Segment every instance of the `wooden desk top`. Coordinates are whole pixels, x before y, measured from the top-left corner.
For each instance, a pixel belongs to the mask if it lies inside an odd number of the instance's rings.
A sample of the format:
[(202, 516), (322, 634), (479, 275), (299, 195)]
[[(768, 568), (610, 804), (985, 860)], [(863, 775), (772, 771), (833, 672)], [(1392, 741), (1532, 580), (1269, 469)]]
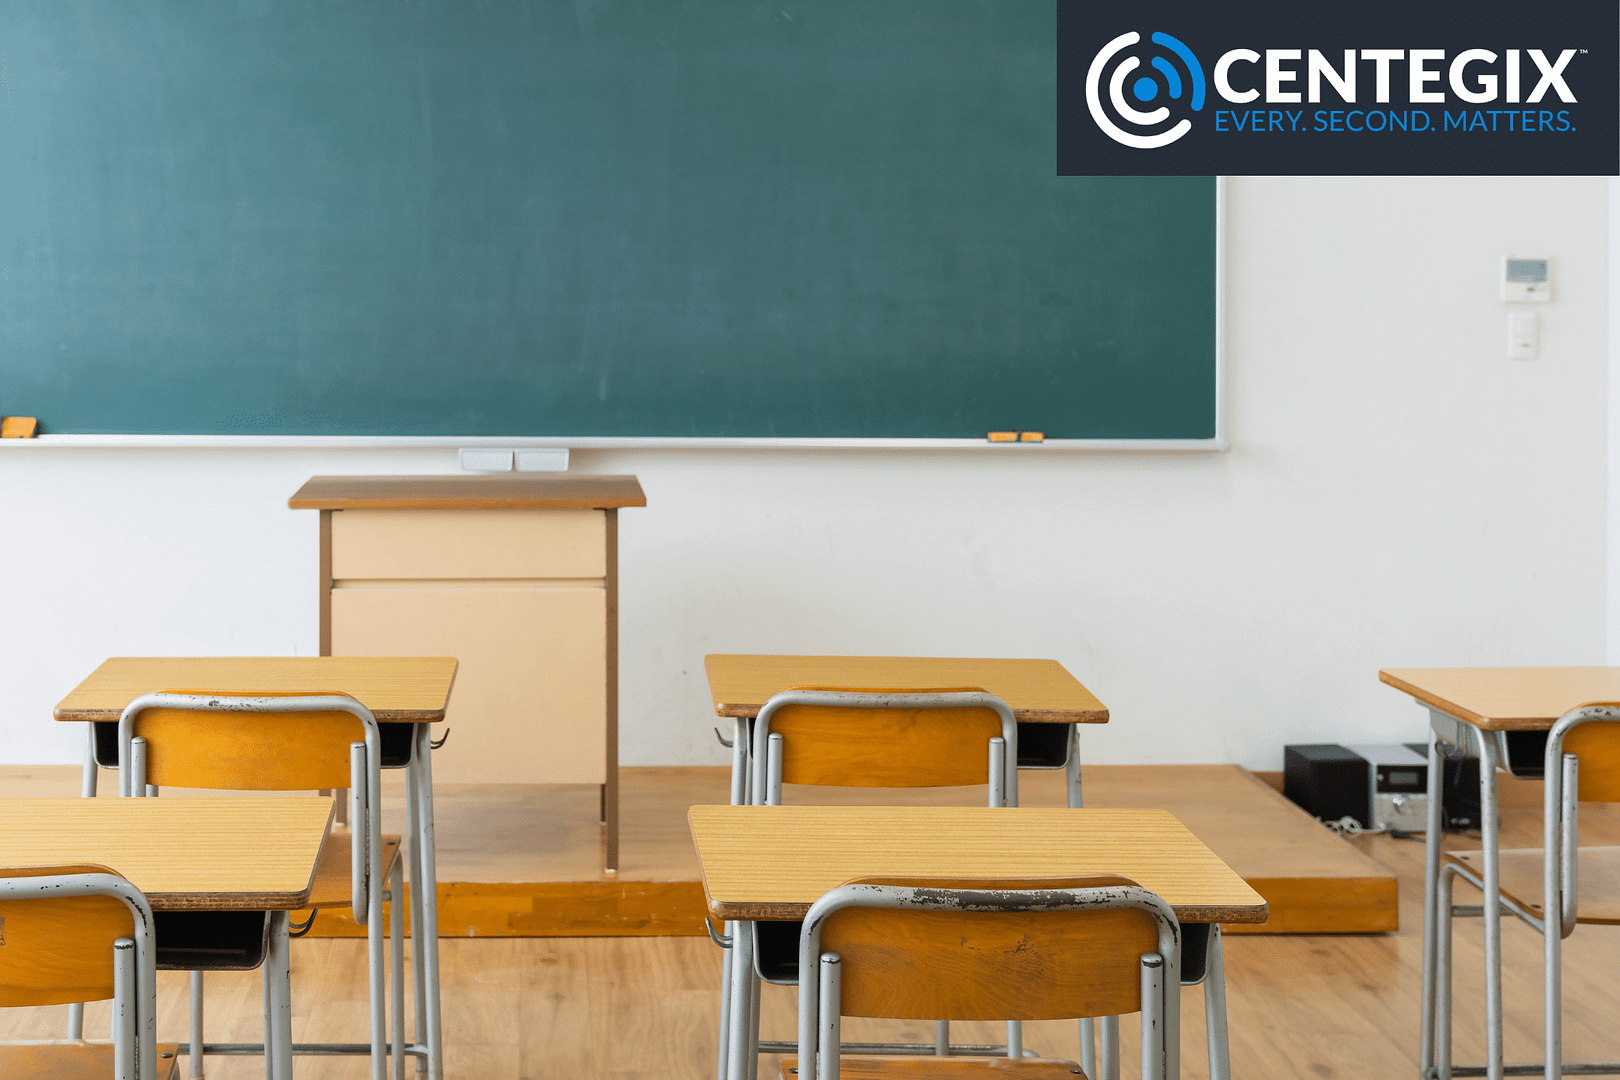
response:
[(310, 479), (288, 500), (290, 509), (599, 509), (646, 506), (646, 500), (636, 476), (571, 474), (553, 474), (402, 476), (321, 476)]
[(0, 867), (94, 863), (118, 871), (142, 891), (154, 910), (297, 910), (306, 906), (333, 809), (333, 798), (309, 797), (167, 798), (66, 798), (0, 799)]
[(880, 875), (1030, 878), (1120, 874), (1157, 893), (1187, 922), (1265, 922), (1267, 902), (1169, 813), (1163, 810), (898, 806), (798, 806), (756, 807), (697, 805), (689, 809), (689, 822), (701, 863), (709, 911), (716, 919), (800, 920), (820, 895), (852, 879)]
[(716, 715), (727, 717), (754, 717), (772, 695), (795, 686), (902, 688), (979, 687), (1005, 700), (1019, 721), (1057, 723), (1107, 723), (1109, 711), (1093, 694), (1054, 660), (1018, 659), (812, 656), (713, 654), (704, 659)]
[(117, 657), (106, 660), (53, 709), (55, 719), (63, 721), (117, 721), (128, 703), (144, 693), (168, 690), (266, 692), (270, 691), (339, 692), (351, 695), (370, 708), (379, 722), (437, 722), (443, 719), (458, 666), (457, 659), (446, 657)]
[(1547, 730), (1564, 713), (1584, 704), (1620, 702), (1620, 667), (1503, 667), (1487, 668), (1384, 669), (1379, 672), (1380, 680), (1443, 712), (1485, 730)]

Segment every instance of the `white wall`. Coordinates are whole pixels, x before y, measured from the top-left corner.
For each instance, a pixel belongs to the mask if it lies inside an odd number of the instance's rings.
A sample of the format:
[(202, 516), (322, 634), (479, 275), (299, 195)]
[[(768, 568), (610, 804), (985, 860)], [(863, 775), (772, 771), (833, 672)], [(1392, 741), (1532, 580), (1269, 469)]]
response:
[(1608, 178), (1608, 258), (1611, 271), (1608, 283), (1608, 380), (1609, 430), (1607, 495), (1608, 499), (1608, 533), (1606, 663), (1620, 666), (1620, 177)]
[[(575, 451), (577, 471), (638, 473), (650, 506), (621, 512), (623, 761), (627, 764), (718, 763), (700, 660), (711, 651), (1047, 656), (1060, 660), (1112, 708), (1113, 724), (1086, 737), (1090, 761), (1233, 762), (1276, 769), (1284, 742), (1421, 738), (1422, 714), (1375, 677), (1379, 666), (1602, 663), (1606, 655), (1607, 185), (1602, 179), (1464, 178), (1236, 178), (1229, 183), (1228, 454), (737, 451)], [(5, 588), (0, 595), (0, 756), (11, 762), (71, 762), (79, 754), (78, 729), (50, 723), (50, 706), (107, 654), (314, 653), (316, 513), (287, 511), (286, 497), (313, 473), (454, 472), (454, 451), (144, 451), (0, 450)], [(1540, 360), (1505, 360), (1505, 307), (1496, 299), (1500, 255), (1512, 252), (1556, 257), (1556, 300), (1544, 309)]]

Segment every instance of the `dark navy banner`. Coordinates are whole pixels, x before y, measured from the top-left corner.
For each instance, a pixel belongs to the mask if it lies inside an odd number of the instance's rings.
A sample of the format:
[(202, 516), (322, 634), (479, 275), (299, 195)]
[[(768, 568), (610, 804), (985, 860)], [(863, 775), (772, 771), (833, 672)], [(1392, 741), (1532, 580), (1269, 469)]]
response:
[(1302, 0), (1291, 4), (1153, 2), (1114, 6), (1087, 0), (1057, 0), (1058, 171), (1059, 175), (1615, 175), (1620, 169), (1620, 4), (1461, 4), (1359, 3), (1314, 9)]

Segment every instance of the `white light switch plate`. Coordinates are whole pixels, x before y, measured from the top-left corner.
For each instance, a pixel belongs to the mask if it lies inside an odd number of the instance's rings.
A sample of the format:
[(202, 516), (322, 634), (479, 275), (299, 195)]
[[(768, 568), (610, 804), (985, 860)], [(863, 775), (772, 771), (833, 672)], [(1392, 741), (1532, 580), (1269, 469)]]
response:
[(1510, 359), (1527, 360), (1536, 359), (1538, 354), (1538, 315), (1534, 312), (1509, 314), (1508, 319), (1508, 355)]

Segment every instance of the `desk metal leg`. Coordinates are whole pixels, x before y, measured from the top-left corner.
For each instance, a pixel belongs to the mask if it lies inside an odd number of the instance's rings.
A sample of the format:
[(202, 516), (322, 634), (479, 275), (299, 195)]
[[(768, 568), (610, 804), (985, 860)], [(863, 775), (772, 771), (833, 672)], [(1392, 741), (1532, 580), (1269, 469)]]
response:
[[(733, 956), (734, 950), (728, 946), (723, 949), (722, 955), (721, 994), (716, 1073), (717, 1080), (727, 1080), (727, 1069), (731, 1014), (731, 991)], [(736, 934), (736, 923), (726, 921), (723, 925), (724, 933), (734, 942)]]
[[(428, 995), (425, 964), (426, 952), (421, 946), (421, 928), (424, 924), (423, 909), (424, 880), (418, 859), (418, 836), (419, 830), (418, 791), (420, 786), (414, 764), (406, 769), (407, 789), (407, 859), (409, 878), (409, 899), (412, 952), (414, 1017), (413, 1042), (421, 1046), (426, 1045)], [(418, 1055), (415, 1059), (415, 1071), (419, 1076), (428, 1070), (427, 1057)]]
[(1221, 931), (1219, 925), (1210, 925), (1204, 986), (1209, 1070), (1211, 1080), (1231, 1080), (1224, 974), (1224, 964)]
[[(732, 1012), (732, 984), (735, 948), (726, 948), (722, 960), (721, 1002), (716, 1072), (717, 1080), (727, 1080)], [(730, 805), (747, 805), (749, 773), (748, 760), (749, 741), (751, 736), (749, 720), (745, 718), (736, 718), (733, 725), (731, 790)], [(724, 932), (734, 943), (737, 939), (739, 923), (729, 922), (724, 925)]]
[[(1081, 808), (1083, 804), (1081, 769), (1080, 724), (1072, 724), (1070, 728), (1065, 774), (1067, 793), (1067, 805), (1071, 808)], [(1082, 1072), (1089, 1078), (1098, 1078), (1095, 1040), (1097, 1023), (1090, 1017), (1079, 1020), (1079, 1031)], [(1117, 1044), (1114, 1060), (1117, 1071)], [(1117, 1022), (1114, 1035), (1117, 1043)]]
[(1452, 1023), (1453, 1017), (1452, 990), (1453, 904), (1455, 873), (1449, 867), (1442, 871), (1437, 891), (1437, 930), (1434, 953), (1433, 1047), (1435, 1075), (1439, 1080), (1450, 1080), (1452, 1073)]
[(288, 933), (288, 912), (277, 911), (270, 914), (269, 951), (265, 963), (268, 973), (270, 1024), (272, 1038), (267, 1042), (266, 1053), (274, 1080), (292, 1080), (292, 1048), (290, 982), (290, 955)]
[(190, 1050), (188, 1056), (189, 1076), (195, 1080), (201, 1080), (204, 1076), (204, 1009), (205, 1001), (203, 972), (195, 970), (190, 972), (190, 1013), (191, 1017)]
[(1082, 806), (1082, 791), (1080, 749), (1080, 724), (1070, 725), (1069, 749), (1065, 771), (1069, 807), (1077, 808)]
[[(97, 793), (98, 767), (95, 757), (95, 727), (93, 723), (85, 724), (88, 733), (86, 754), (81, 779), (81, 796), (88, 798), (95, 797)], [(73, 1003), (69, 1005), (68, 1038), (74, 1040), (83, 1038), (83, 1003)]]
[(1179, 1078), (1181, 1037), (1180, 1024), (1180, 1008), (1181, 996), (1179, 965), (1166, 963), (1164, 971), (1164, 1019), (1166, 1071), (1166, 1078)]
[(750, 923), (733, 922), (730, 1004), (731, 1008), (729, 1045), (726, 1051), (728, 1072), (726, 1080), (750, 1080), (748, 1053), (751, 1042), (752, 1022), (751, 1007), (754, 992), (752, 974), (753, 927)]
[(734, 726), (732, 754), (731, 805), (748, 805), (749, 762), (749, 745), (751, 738), (751, 727), (747, 718), (736, 718)]
[(389, 878), (388, 917), (390, 951), (388, 972), (390, 985), (391, 1007), (389, 1022), (392, 1080), (404, 1080), (404, 1055), (405, 1033), (404, 1017), (403, 930), (405, 898), (403, 882), (403, 859), (395, 862)]
[(87, 798), (96, 797), (98, 788), (99, 768), (95, 755), (95, 725), (91, 723), (86, 725), (88, 732), (88, 742), (81, 780), (81, 796)]
[(413, 926), (414, 949), (422, 956), (424, 979), (428, 987), (427, 997), (425, 1042), (429, 1065), (428, 1080), (443, 1080), (443, 1054), (441, 1021), (434, 827), (431, 762), (431, 733), (429, 724), (418, 724), (416, 728), (416, 743), (411, 767), (418, 771), (417, 797), (418, 809), (417, 833), (412, 837), (416, 850), (416, 862), (420, 870), (420, 887), (422, 920), (418, 928)]
[(261, 999), (263, 1018), (263, 1055), (266, 1080), (276, 1080), (273, 1055), (270, 1048), (274, 1045), (275, 1037), (273, 1026), (274, 1005), (272, 983), (272, 957), (267, 950), (267, 954), (260, 966), (261, 972)]
[(1428, 1080), (1435, 1065), (1436, 979), (1436, 959), (1438, 923), (1438, 883), (1441, 852), (1443, 816), (1443, 761), (1437, 737), (1431, 730), (1429, 738), (1427, 781), (1427, 829), (1425, 842), (1424, 914), (1420, 1036), (1420, 1079)]
[[(370, 1026), (370, 1074), (373, 1080), (387, 1080), (387, 1007), (385, 958), (386, 929), (381, 898), (383, 890), (382, 883), (368, 883), (367, 949)], [(380, 808), (368, 808), (367, 813), (379, 812)], [(356, 829), (364, 826), (356, 823)]]
[(1501, 909), (1499, 879), (1499, 852), (1497, 792), (1497, 749), (1495, 739), (1486, 732), (1479, 738), (1483, 880), (1483, 915), (1485, 927), (1485, 970), (1486, 992), (1487, 1080), (1502, 1080), (1504, 1073), (1503, 1024), (1501, 969)]
[(753, 971), (753, 965), (751, 960), (747, 970), (748, 980), (751, 986), (749, 997), (749, 1020), (747, 1031), (746, 1066), (747, 1080), (757, 1080), (759, 1057), (759, 1025), (761, 1002), (762, 982)]

